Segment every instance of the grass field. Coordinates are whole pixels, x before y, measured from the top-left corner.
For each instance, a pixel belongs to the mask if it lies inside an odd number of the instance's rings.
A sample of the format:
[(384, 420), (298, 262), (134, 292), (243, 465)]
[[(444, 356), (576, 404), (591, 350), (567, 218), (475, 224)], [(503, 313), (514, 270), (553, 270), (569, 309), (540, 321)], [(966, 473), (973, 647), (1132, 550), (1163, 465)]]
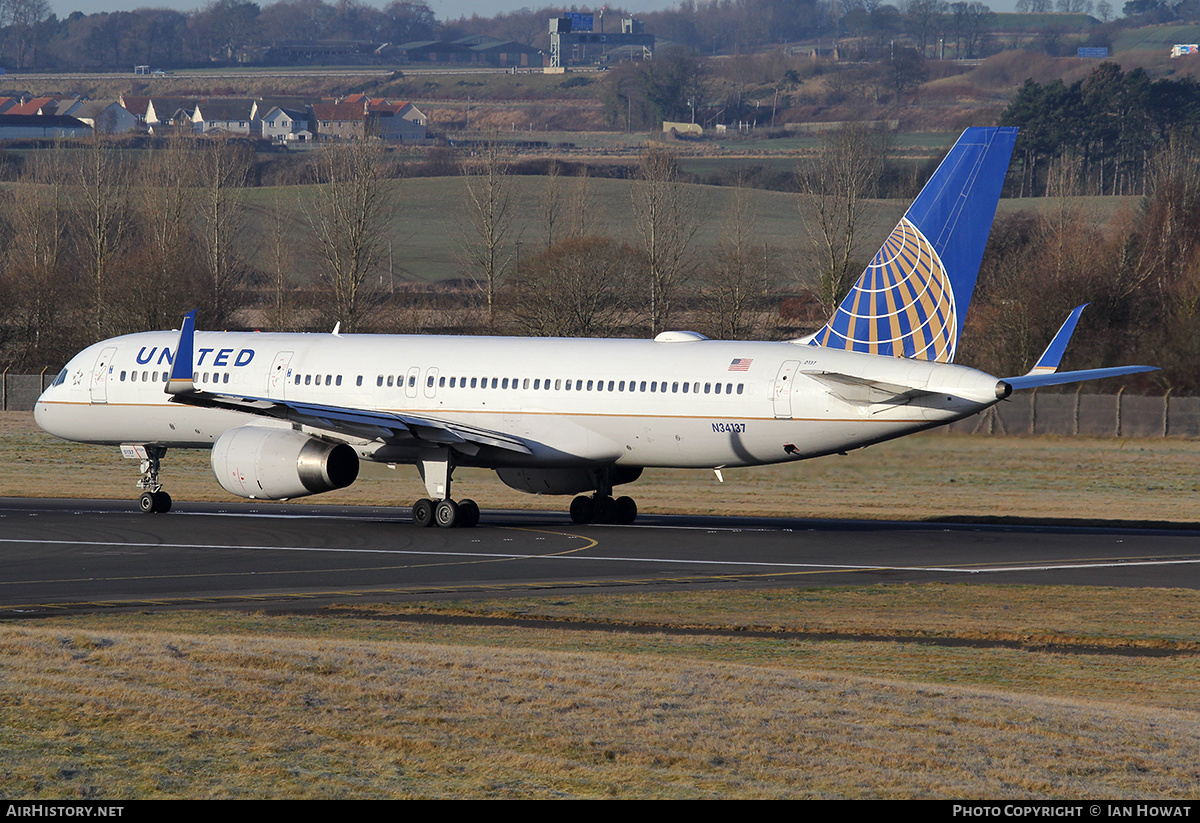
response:
[[(576, 629), (531, 620), (505, 627), (414, 622), (398, 609), (285, 616), (205, 612), (93, 616), (0, 625), (0, 797), (29, 799), (422, 797), (427, 798), (1196, 798), (1200, 728), (1195, 689), (1200, 598), (1192, 591), (952, 586), (900, 586), (824, 590), (558, 597), (494, 603), (433, 604), (412, 611), (617, 618), (608, 630)], [(933, 634), (965, 645), (856, 636)], [(1012, 649), (971, 642), (979, 637), (1016, 639)], [(1090, 644), (1088, 650), (1047, 648), (1050, 642)], [(771, 632), (727, 631), (759, 624)], [(843, 634), (828, 639), (812, 633), (826, 628)]]
[[(394, 216), (387, 231), (395, 279), (437, 281), (467, 276), (464, 260), (466, 183), (463, 177), (424, 177), (396, 183)], [(797, 195), (784, 192), (747, 190), (748, 223), (753, 226), (753, 245), (767, 244), (780, 258), (780, 287), (807, 286), (814, 252), (804, 228)], [(248, 189), (245, 199), (252, 212), (247, 238), (249, 257), (270, 271), (266, 239), (277, 225), (270, 215), (276, 208), (283, 212), (291, 247), (303, 258), (311, 244), (305, 209), (311, 204), (312, 190), (306, 186)], [(558, 178), (558, 185), (568, 201), (582, 190), (587, 195), (586, 222), (588, 234), (632, 239), (638, 236), (633, 210), (633, 182), (615, 179), (591, 179), (582, 184), (574, 178)], [(530, 256), (545, 248), (546, 230), (539, 209), (549, 178), (533, 176), (512, 176), (514, 222), (509, 253)], [(731, 187), (688, 185), (700, 227), (693, 244), (700, 253), (713, 251), (728, 232), (728, 216), (736, 190)], [(869, 212), (862, 245), (866, 257), (881, 244), (909, 204), (904, 201), (886, 199)], [(1122, 210), (1136, 207), (1137, 198), (1126, 197), (1076, 198), (1100, 220), (1108, 220)], [(1057, 207), (1053, 197), (1002, 200), (997, 213), (1002, 216), (1017, 210), (1050, 210)], [(566, 202), (557, 237), (574, 211)], [(715, 171), (719, 164), (697, 161), (696, 170)], [(305, 265), (300, 270), (311, 271), (314, 267)]]
[(1200, 25), (1162, 25), (1123, 30), (1113, 37), (1113, 53), (1120, 53), (1138, 51), (1156, 51), (1168, 56), (1173, 45), (1178, 44), (1187, 44), (1200, 42)]

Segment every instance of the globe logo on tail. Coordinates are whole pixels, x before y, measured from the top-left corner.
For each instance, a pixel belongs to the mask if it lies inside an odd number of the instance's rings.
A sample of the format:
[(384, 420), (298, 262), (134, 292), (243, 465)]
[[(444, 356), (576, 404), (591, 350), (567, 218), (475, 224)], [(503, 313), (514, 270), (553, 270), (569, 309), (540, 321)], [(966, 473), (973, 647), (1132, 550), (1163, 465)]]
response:
[(813, 345), (852, 351), (952, 363), (957, 343), (958, 327), (953, 289), (942, 261), (930, 242), (915, 225), (903, 217), (828, 323), (811, 339)]

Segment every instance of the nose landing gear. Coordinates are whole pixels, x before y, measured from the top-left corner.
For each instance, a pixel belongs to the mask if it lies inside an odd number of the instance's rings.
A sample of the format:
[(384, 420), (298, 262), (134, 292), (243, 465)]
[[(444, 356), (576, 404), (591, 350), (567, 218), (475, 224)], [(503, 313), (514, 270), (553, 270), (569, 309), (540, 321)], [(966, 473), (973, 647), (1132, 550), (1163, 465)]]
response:
[(145, 514), (162, 513), (170, 511), (173, 502), (169, 494), (163, 490), (158, 478), (161, 458), (167, 453), (166, 447), (134, 445), (122, 445), (122, 453), (126, 458), (141, 458), (140, 470), (143, 476), (137, 481), (137, 488), (144, 490), (138, 501), (140, 511)]

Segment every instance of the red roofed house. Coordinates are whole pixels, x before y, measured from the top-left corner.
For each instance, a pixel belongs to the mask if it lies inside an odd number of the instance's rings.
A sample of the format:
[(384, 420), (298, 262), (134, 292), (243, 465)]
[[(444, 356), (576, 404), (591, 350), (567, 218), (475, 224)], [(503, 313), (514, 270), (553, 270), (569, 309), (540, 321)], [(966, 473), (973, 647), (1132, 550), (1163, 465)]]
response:
[(409, 102), (394, 102), (376, 98), (367, 104), (367, 120), (366, 129), (368, 134), (387, 140), (405, 143), (425, 142), (427, 138), (426, 116)]
[(313, 129), (320, 140), (339, 139), (362, 139), (365, 135), (366, 116), (364, 102), (317, 102), (311, 106)]

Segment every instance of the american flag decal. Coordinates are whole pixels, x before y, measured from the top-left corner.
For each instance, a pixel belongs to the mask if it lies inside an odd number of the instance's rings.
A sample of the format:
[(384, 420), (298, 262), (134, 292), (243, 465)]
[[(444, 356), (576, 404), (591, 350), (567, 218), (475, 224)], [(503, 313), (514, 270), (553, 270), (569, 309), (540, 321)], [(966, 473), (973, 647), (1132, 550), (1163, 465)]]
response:
[(753, 361), (753, 358), (736, 358), (731, 361), (731, 365), (727, 368), (729, 372), (744, 372), (748, 370)]

